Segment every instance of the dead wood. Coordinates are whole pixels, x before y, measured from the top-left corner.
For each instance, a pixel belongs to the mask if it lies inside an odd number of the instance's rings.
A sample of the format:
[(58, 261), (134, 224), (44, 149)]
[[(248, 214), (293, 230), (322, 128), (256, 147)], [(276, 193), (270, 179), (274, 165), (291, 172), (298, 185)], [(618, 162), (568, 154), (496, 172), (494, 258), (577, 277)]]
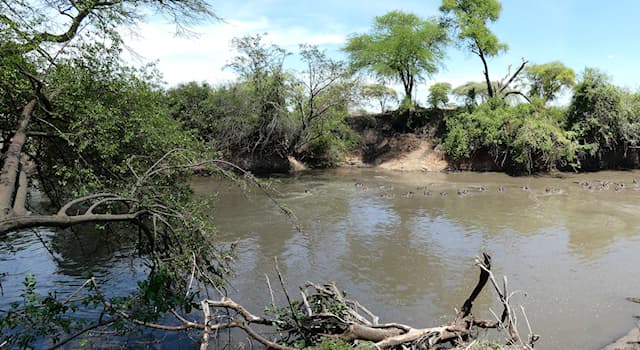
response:
[[(221, 332), (235, 328), (239, 329), (266, 348), (284, 350), (294, 349), (303, 341), (306, 346), (320, 343), (326, 338), (343, 341), (355, 347), (363, 342), (367, 342), (377, 349), (446, 349), (472, 341), (477, 328), (495, 328), (508, 330), (508, 344), (523, 349), (531, 349), (538, 337), (533, 334), (526, 314), (522, 311), (530, 334), (527, 343), (523, 342), (517, 330), (515, 318), (509, 299), (513, 294), (508, 292), (506, 278), (500, 287), (491, 272), (491, 256), (483, 253), (483, 259), (475, 261), (480, 270), (480, 276), (477, 284), (451, 323), (434, 327), (418, 328), (398, 323), (379, 323), (379, 318), (356, 301), (348, 299), (334, 283), (322, 284), (307, 282), (304, 288), (300, 288), (302, 301), (289, 299), (280, 270), (276, 270), (282, 282), (283, 292), (287, 298), (287, 305), (276, 309), (273, 296), (271, 300), (273, 317), (267, 317), (254, 314), (231, 298), (223, 297), (219, 300), (205, 299), (200, 302), (202, 321), (191, 321), (174, 310), (170, 312), (180, 324), (165, 325), (146, 322), (135, 319), (127, 310), (118, 309), (103, 296), (94, 277), (89, 279), (80, 289), (90, 286), (90, 290), (100, 296), (106, 312), (117, 318), (140, 326), (167, 331), (197, 330), (202, 332), (201, 349), (206, 349), (210, 343), (211, 338), (222, 336)], [(471, 311), (473, 303), (489, 280), (491, 281), (504, 308), (502, 316), (495, 321), (474, 319)], [(67, 303), (80, 292), (76, 291), (61, 303)], [(98, 324), (87, 328), (94, 329)], [(79, 336), (75, 333), (72, 338)]]
[[(298, 302), (291, 301), (283, 286), (284, 292), (287, 297), (287, 305), (279, 311), (288, 310), (292, 313), (289, 318), (280, 318), (277, 323), (271, 323), (286, 335), (278, 339), (273, 339), (272, 342), (289, 346), (296, 344), (296, 340), (303, 339), (307, 342), (318, 343), (325, 337), (346, 342), (354, 345), (360, 342), (371, 342), (376, 349), (443, 349), (455, 344), (471, 340), (474, 328), (496, 328), (506, 325), (512, 345), (517, 340), (523, 348), (532, 348), (537, 336), (530, 335), (528, 344), (522, 343), (515, 324), (515, 316), (510, 305), (505, 282), (504, 289), (497, 289), (500, 300), (505, 308), (503, 319), (495, 321), (474, 319), (471, 312), (473, 303), (489, 280), (496, 282), (491, 271), (491, 257), (485, 253), (482, 260), (478, 259), (477, 264), (480, 268), (480, 274), (478, 282), (468, 298), (464, 302), (455, 319), (449, 324), (433, 327), (419, 328), (397, 323), (380, 324), (377, 316), (357, 302), (346, 298), (334, 283), (322, 284), (307, 282), (305, 288), (301, 288), (302, 301)], [(251, 314), (239, 305), (229, 299), (224, 299), (218, 302), (210, 302), (210, 306), (216, 308), (231, 309), (241, 316), (244, 321), (242, 329), (253, 337), (250, 332), (252, 323), (265, 324), (265, 319)], [(266, 346), (264, 340), (256, 339)], [(280, 279), (282, 273), (277, 269)]]
[[(324, 338), (344, 341), (353, 345), (363, 342), (371, 342), (376, 349), (443, 349), (455, 344), (471, 340), (475, 328), (498, 328), (506, 325), (510, 340), (520, 340), (515, 323), (512, 308), (508, 303), (510, 295), (504, 293), (506, 286), (497, 294), (506, 309), (503, 314), (504, 320), (475, 320), (471, 314), (473, 303), (489, 280), (495, 281), (491, 272), (491, 257), (484, 253), (482, 261), (478, 260), (477, 264), (480, 268), (480, 276), (475, 287), (463, 304), (455, 319), (449, 324), (425, 328), (415, 328), (411, 326), (397, 323), (380, 324), (377, 316), (357, 302), (346, 298), (334, 283), (322, 284), (307, 282), (305, 287), (300, 290), (302, 298), (300, 302), (290, 300), (283, 283), (283, 292), (287, 298), (287, 305), (278, 312), (290, 312), (288, 317), (281, 316), (270, 321), (283, 335), (271, 342), (291, 347), (303, 338), (306, 344), (320, 342)], [(211, 307), (226, 311), (232, 310), (242, 318), (242, 322), (234, 318), (233, 323), (244, 326), (239, 327), (253, 337), (251, 324), (265, 324), (265, 319), (252, 314), (228, 298), (217, 302), (209, 302)], [(523, 348), (532, 348), (533, 340), (530, 345), (520, 342)], [(255, 339), (269, 347), (263, 339)], [(282, 273), (277, 269), (280, 279)]]

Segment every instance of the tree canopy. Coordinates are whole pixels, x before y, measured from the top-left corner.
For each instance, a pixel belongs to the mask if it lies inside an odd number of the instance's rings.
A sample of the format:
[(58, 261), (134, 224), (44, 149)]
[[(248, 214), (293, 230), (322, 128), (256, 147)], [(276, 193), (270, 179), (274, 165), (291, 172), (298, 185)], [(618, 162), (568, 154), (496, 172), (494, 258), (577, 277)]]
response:
[(415, 85), (426, 77), (438, 71), (444, 57), (444, 48), (448, 38), (445, 30), (434, 19), (423, 19), (414, 14), (397, 11), (393, 11), (375, 18), (372, 30), (366, 34), (355, 35), (349, 38), (344, 50), (348, 53), (352, 69), (359, 70), (363, 69), (379, 78), (388, 79), (402, 83), (406, 100), (412, 100)]
[(526, 77), (530, 86), (529, 95), (544, 99), (546, 101), (550, 101), (557, 97), (557, 94), (564, 88), (571, 88), (575, 83), (575, 73), (572, 69), (557, 61), (536, 65), (531, 65), (525, 68)]
[(394, 104), (398, 102), (397, 92), (392, 88), (389, 87), (382, 84), (370, 84), (362, 87), (361, 94), (365, 100), (373, 100), (378, 103), (380, 109), (380, 113), (386, 112), (389, 104)]
[(498, 38), (489, 28), (489, 24), (498, 20), (502, 9), (501, 3), (497, 0), (443, 0), (440, 10), (443, 15), (442, 22), (452, 30), (460, 45), (479, 57), (483, 65), (483, 73), (485, 78), (486, 90), (489, 97), (499, 96), (504, 97), (516, 93), (522, 95), (519, 91), (508, 90), (509, 85), (514, 81), (525, 66), (527, 61), (523, 62), (514, 74), (506, 77), (495, 86), (490, 76), (488, 63), (489, 59), (507, 51), (508, 47), (505, 43), (500, 42)]
[(444, 82), (440, 82), (442, 83), (438, 83), (432, 84), (429, 88), (429, 94), (428, 101), (431, 107), (436, 108), (445, 107), (449, 101), (449, 95), (452, 91), (451, 84)]

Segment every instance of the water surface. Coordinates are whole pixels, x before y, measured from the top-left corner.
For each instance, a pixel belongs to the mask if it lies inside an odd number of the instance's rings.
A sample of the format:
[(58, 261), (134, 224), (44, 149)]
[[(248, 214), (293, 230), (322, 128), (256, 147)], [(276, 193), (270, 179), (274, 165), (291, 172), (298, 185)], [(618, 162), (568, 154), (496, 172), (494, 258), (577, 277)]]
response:
[[(522, 290), (514, 302), (524, 305), (535, 332), (542, 336), (537, 349), (599, 349), (634, 326), (632, 315), (640, 314), (640, 307), (623, 299), (628, 296), (640, 296), (640, 214), (640, 187), (633, 183), (633, 178), (640, 179), (640, 172), (609, 172), (518, 178), (492, 173), (407, 173), (379, 171), (371, 169), (332, 170), (271, 179), (274, 199), (294, 212), (302, 229), (301, 233), (262, 192), (255, 189), (245, 192), (229, 182), (213, 178), (196, 178), (192, 185), (198, 195), (217, 194), (218, 199), (211, 215), (219, 230), (220, 240), (238, 242), (236, 273), (229, 290), (233, 298), (258, 314), (270, 303), (264, 274), (269, 274), (275, 287), (273, 258), (277, 256), (291, 294), (306, 281), (324, 282), (333, 281), (379, 316), (383, 322), (399, 322), (419, 327), (436, 326), (451, 320), (477, 281), (478, 268), (473, 265), (474, 257), (485, 251), (492, 254), (495, 276), (507, 276), (511, 290)], [(135, 288), (136, 275), (141, 278), (139, 262), (129, 257), (130, 249), (110, 243), (106, 232), (79, 229), (74, 232), (28, 231), (12, 234), (0, 240), (0, 278), (4, 292), (0, 300), (0, 308), (18, 299), (21, 281), (26, 273), (35, 273), (41, 292), (54, 289), (61, 293), (75, 289), (90, 271), (109, 288), (125, 294)], [(487, 288), (474, 305), (474, 313), (480, 317), (492, 318), (489, 308), (501, 312), (493, 292)], [(158, 348), (198, 348), (198, 342), (172, 335), (153, 345)], [(610, 181), (609, 188), (600, 190), (600, 181)], [(133, 342), (143, 348), (150, 347), (149, 343)], [(277, 298), (284, 303), (281, 293)]]
[[(294, 211), (303, 229), (300, 233), (259, 190), (243, 194), (237, 188), (213, 179), (199, 178), (193, 185), (198, 193), (218, 192), (218, 206), (211, 212), (223, 239), (239, 241), (239, 252), (233, 297), (259, 311), (269, 303), (264, 274), (273, 275), (273, 257), (277, 257), (291, 290), (309, 280), (320, 282), (333, 281), (381, 317), (383, 321), (407, 323), (416, 326), (436, 326), (451, 319), (477, 281), (478, 268), (473, 266), (474, 258), (484, 250), (492, 254), (495, 276), (507, 276), (511, 289), (523, 291), (514, 301), (524, 305), (535, 332), (542, 336), (540, 349), (597, 349), (634, 327), (632, 315), (640, 313), (640, 307), (625, 301), (623, 297), (640, 295), (640, 214), (640, 187), (633, 183), (634, 178), (640, 179), (639, 172), (610, 172), (519, 178), (493, 173), (461, 173), (457, 174), (384, 172), (370, 169), (350, 169), (309, 173), (290, 178), (273, 179), (272, 184), (278, 201)], [(492, 318), (489, 309), (501, 311), (491, 290), (486, 288), (473, 310), (481, 317)], [(600, 184), (610, 182), (608, 189)]]

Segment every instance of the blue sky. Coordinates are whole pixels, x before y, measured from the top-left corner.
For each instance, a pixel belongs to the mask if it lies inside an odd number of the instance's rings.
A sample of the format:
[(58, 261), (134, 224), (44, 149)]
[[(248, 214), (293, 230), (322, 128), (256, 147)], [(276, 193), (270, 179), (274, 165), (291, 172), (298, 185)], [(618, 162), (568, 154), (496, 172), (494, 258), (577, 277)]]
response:
[[(193, 29), (201, 35), (197, 39), (174, 37), (172, 25), (156, 22), (142, 24), (138, 29), (140, 37), (129, 40), (130, 46), (146, 60), (157, 60), (159, 68), (169, 85), (194, 80), (216, 84), (234, 79), (233, 72), (221, 68), (234, 56), (229, 46), (232, 37), (268, 32), (267, 40), (295, 52), (299, 43), (315, 43), (337, 58), (345, 58), (340, 50), (349, 34), (367, 32), (375, 17), (392, 10), (412, 12), (422, 17), (437, 16), (440, 1), (400, 0), (396, 1), (328, 0), (313, 1), (299, 0), (236, 0), (232, 1), (216, 1), (211, 4), (224, 22), (204, 24)], [(502, 0), (503, 10), (499, 20), (491, 26), (495, 34), (510, 47), (508, 52), (490, 61), (490, 71), (494, 80), (503, 77), (509, 65), (518, 66), (523, 57), (533, 63), (542, 63), (559, 60), (579, 73), (587, 66), (600, 68), (613, 78), (614, 83), (636, 91), (640, 86), (640, 70), (637, 63), (640, 56), (640, 19), (640, 0), (622, 0), (607, 2), (599, 0)], [(443, 70), (417, 89), (424, 92), (430, 83), (444, 81), (457, 85), (470, 80), (482, 80), (482, 66), (477, 57), (451, 46)], [(295, 56), (289, 60), (289, 67), (296, 68)]]

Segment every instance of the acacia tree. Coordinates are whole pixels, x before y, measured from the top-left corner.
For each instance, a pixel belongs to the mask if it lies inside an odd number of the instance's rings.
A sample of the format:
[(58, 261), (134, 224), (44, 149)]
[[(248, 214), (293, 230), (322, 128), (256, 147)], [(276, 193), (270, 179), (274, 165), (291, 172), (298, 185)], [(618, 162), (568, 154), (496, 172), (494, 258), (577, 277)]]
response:
[[(209, 154), (169, 116), (163, 105), (157, 77), (152, 71), (126, 68), (120, 59), (121, 41), (116, 29), (120, 24), (137, 22), (143, 11), (151, 9), (169, 15), (180, 28), (192, 20), (212, 18), (213, 14), (205, 1), (146, 1), (143, 8), (139, 1), (114, 1), (84, 0), (35, 3), (31, 1), (0, 1), (0, 45), (2, 68), (0, 75), (0, 115), (2, 122), (2, 161), (0, 175), (0, 240), (10, 233), (31, 234), (30, 228), (66, 228), (81, 224), (96, 224), (112, 238), (135, 246), (131, 253), (145, 260), (149, 273), (147, 279), (139, 282), (137, 291), (129, 296), (112, 299), (92, 286), (86, 284), (94, 293), (91, 303), (97, 316), (85, 324), (72, 315), (77, 309), (68, 302), (56, 300), (54, 292), (48, 298), (37, 296), (32, 278), (25, 281), (24, 305), (14, 304), (0, 312), (0, 345), (28, 347), (39, 336), (62, 344), (92, 329), (130, 322), (139, 325), (151, 323), (167, 312), (192, 309), (196, 294), (190, 289), (200, 282), (213, 287), (221, 283), (227, 273), (227, 252), (216, 248), (210, 225), (199, 214), (201, 208), (191, 200), (187, 179), (189, 167), (207, 159)], [(28, 193), (42, 190), (51, 200), (54, 207), (36, 210)], [(195, 265), (193, 285), (185, 278)], [(63, 29), (52, 28), (54, 23)]]
[(444, 55), (444, 47), (448, 40), (447, 32), (433, 19), (422, 19), (414, 14), (397, 11), (392, 11), (383, 16), (376, 17), (371, 32), (367, 34), (356, 35), (349, 38), (344, 50), (348, 53), (352, 68), (356, 70), (364, 69), (381, 79), (391, 79), (402, 83), (405, 95), (405, 100), (412, 101), (415, 85), (427, 76), (436, 73)]
[(452, 91), (451, 84), (444, 82), (439, 83), (435, 83), (429, 87), (429, 94), (428, 101), (430, 105), (434, 108), (438, 108), (441, 106), (446, 106), (449, 101), (449, 95)]
[(544, 64), (532, 65), (525, 68), (526, 78), (530, 84), (529, 96), (533, 96), (544, 99), (547, 102), (553, 100), (561, 90), (573, 87), (575, 84), (575, 73), (572, 69), (557, 61)]
[(387, 111), (387, 104), (394, 104), (398, 102), (397, 91), (389, 87), (382, 84), (370, 84), (362, 87), (361, 94), (365, 100), (374, 100), (379, 104), (380, 108), (380, 113), (383, 113)]
[(489, 59), (507, 51), (508, 47), (505, 43), (500, 42), (496, 35), (489, 29), (488, 24), (495, 22), (499, 18), (502, 7), (498, 0), (443, 0), (440, 10), (443, 15), (442, 23), (451, 28), (460, 45), (479, 57), (483, 65), (483, 73), (485, 80), (487, 94), (490, 98), (498, 96), (503, 97), (516, 94), (528, 100), (527, 96), (516, 90), (508, 90), (510, 86), (522, 71), (528, 62), (525, 59), (512, 75), (509, 71), (503, 79), (496, 83), (491, 80), (488, 63)]

